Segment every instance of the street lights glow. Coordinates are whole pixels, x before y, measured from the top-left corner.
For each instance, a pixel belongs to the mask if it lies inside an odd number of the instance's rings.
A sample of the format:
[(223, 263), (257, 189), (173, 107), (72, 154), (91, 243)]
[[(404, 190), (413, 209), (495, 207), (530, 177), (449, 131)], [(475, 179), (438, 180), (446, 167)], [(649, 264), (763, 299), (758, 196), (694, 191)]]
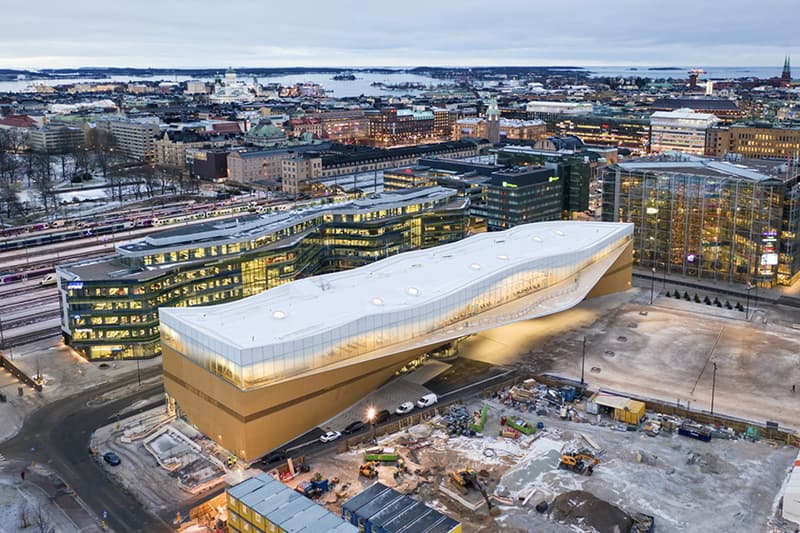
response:
[(654, 266), (651, 270), (652, 273), (651, 280), (650, 303), (651, 306), (653, 303), (654, 284), (656, 268)]
[(373, 407), (369, 407), (367, 413), (367, 418), (370, 423), (372, 430), (372, 439), (377, 445), (376, 424), (375, 426), (376, 414), (376, 409)]

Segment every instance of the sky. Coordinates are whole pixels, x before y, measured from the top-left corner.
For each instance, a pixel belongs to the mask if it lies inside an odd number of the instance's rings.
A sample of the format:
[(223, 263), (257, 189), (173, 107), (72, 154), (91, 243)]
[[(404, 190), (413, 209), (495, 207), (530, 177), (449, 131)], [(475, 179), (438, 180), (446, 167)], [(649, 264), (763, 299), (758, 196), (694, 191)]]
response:
[(116, 0), (3, 0), (0, 39), (0, 68), (68, 68), (85, 66), (178, 67), (397, 66), (508, 66), (512, 65), (625, 66), (780, 66), (788, 54), (800, 65), (800, 43), (794, 26), (799, 7), (798, 0), (522, 0), (507, 1), (388, 0)]

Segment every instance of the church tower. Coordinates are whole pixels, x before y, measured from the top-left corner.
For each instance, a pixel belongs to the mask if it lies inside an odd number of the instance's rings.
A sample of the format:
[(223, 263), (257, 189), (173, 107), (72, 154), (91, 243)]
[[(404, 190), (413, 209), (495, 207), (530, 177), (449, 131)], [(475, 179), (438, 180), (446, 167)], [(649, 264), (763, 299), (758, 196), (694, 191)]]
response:
[(791, 82), (790, 57), (786, 56), (782, 73), (781, 80), (788, 84)]
[(496, 99), (490, 99), (486, 113), (486, 136), (490, 143), (494, 145), (499, 144), (500, 140), (500, 113)]

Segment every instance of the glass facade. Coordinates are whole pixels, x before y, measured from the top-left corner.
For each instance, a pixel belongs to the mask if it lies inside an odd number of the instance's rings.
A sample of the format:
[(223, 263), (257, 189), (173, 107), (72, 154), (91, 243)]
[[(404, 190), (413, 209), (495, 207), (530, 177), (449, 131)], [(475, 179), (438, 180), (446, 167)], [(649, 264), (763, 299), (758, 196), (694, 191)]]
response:
[(603, 185), (603, 221), (634, 222), (634, 262), (641, 266), (654, 268), (659, 271), (735, 283), (751, 283), (770, 288), (777, 284), (788, 285), (798, 278), (800, 250), (797, 245), (798, 211), (798, 189), (782, 179), (765, 176), (749, 177), (706, 172), (702, 169), (659, 167), (658, 163), (646, 169), (634, 164), (627, 168), (623, 165), (610, 167), (605, 173)]
[[(350, 269), (405, 251), (429, 247), (462, 239), (468, 232), (468, 200), (455, 198), (455, 192), (434, 188), (429, 195), (384, 195), (383, 199), (396, 196), (396, 202), (362, 202), (358, 209), (349, 206), (320, 209), (306, 216), (292, 218), (284, 224), (271, 225), (269, 231), (234, 238), (230, 236), (145, 247), (129, 246), (125, 255), (110, 257), (98, 266), (98, 260), (59, 267), (59, 287), (62, 305), (62, 327), (67, 343), (89, 360), (154, 357), (160, 353), (158, 307), (187, 307), (220, 303), (247, 297), (302, 277)], [(153, 237), (152, 242), (168, 242), (174, 231), (169, 230), (164, 238)]]
[[(409, 268), (418, 267), (419, 276), (436, 277), (435, 272), (450, 272), (452, 290), (419, 289), (426, 282), (420, 277), (418, 285), (407, 289), (402, 306), (384, 309), (382, 298), (372, 298), (373, 313), (359, 301), (358, 288), (352, 293), (338, 293), (335, 298), (348, 318), (315, 325), (315, 318), (303, 313), (303, 327), (295, 333), (283, 328), (273, 341), (247, 348), (230, 344), (212, 332), (210, 324), (219, 324), (222, 319), (210, 309), (198, 326), (181, 321), (181, 310), (162, 310), (162, 334), (165, 345), (207, 370), (243, 390), (254, 388), (406, 342), (449, 331), (451, 339), (462, 335), (453, 327), (458, 324), (486, 329), (526, 318), (541, 312), (543, 302), (573, 299), (577, 302), (584, 294), (578, 281), (582, 271), (601, 261), (616, 257), (630, 242), (632, 228), (628, 225), (614, 225), (595, 232), (596, 224), (572, 222), (593, 234), (580, 236), (557, 230), (546, 233), (545, 239), (563, 239), (563, 253), (546, 253), (526, 252), (531, 255), (511, 262), (506, 255), (497, 256), (492, 265), (472, 263), (466, 275), (459, 267), (459, 253), (452, 247), (437, 257), (446, 262), (436, 271), (415, 254), (405, 264), (402, 259), (375, 272), (388, 294), (392, 292), (392, 271), (407, 272)], [(543, 239), (535, 232), (537, 224), (514, 228), (514, 238), (505, 237), (510, 243), (509, 250), (519, 250), (520, 245), (535, 249)], [(237, 303), (239, 312), (247, 313), (246, 304), (261, 309), (269, 309), (287, 295), (291, 287), (282, 287), (259, 296), (257, 300)], [(490, 311), (538, 293), (542, 296), (528, 302), (524, 309), (486, 315)], [(278, 327), (286, 315), (282, 313), (265, 319), (276, 324), (262, 324), (263, 328)], [(322, 285), (343, 286), (335, 273), (328, 279), (320, 279)], [(499, 233), (476, 236), (464, 242), (483, 238), (489, 248), (489, 241), (504, 235)], [(235, 316), (234, 307), (223, 310), (227, 316)], [(313, 305), (326, 306), (326, 301), (315, 301)], [(365, 271), (364, 283), (373, 274)], [(298, 294), (307, 294), (305, 290), (297, 288)]]

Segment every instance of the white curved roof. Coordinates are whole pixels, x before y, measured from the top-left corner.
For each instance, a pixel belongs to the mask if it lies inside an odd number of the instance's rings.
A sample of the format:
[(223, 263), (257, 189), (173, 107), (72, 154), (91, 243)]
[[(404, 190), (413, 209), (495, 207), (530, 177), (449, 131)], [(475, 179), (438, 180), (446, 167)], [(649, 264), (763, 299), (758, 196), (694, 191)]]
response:
[(602, 240), (622, 237), (631, 232), (631, 224), (599, 222), (559, 221), (523, 225), (502, 232), (484, 233), (453, 243), (429, 249), (404, 253), (352, 270), (297, 280), (242, 300), (206, 307), (160, 309), (163, 323), (185, 330), (195, 330), (234, 349), (243, 350), (295, 340), (336, 328), (362, 316), (412, 309), (431, 300), (439, 299), (483, 277), (488, 277), (518, 263), (525, 263), (535, 259), (581, 251)]

